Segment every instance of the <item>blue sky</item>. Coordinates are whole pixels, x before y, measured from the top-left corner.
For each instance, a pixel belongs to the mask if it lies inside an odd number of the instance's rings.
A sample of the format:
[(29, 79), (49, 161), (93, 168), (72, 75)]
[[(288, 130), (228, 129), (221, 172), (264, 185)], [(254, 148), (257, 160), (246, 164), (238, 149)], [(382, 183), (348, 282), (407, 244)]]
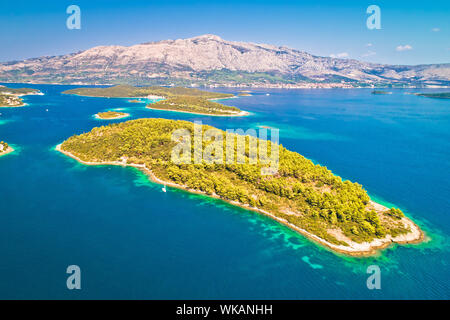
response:
[[(322, 56), (335, 56), (382, 63), (401, 64), (450, 63), (450, 1), (319, 1), (260, 1), (211, 0), (188, 1), (118, 0), (88, 1), (83, 0), (33, 1), (16, 0), (0, 2), (0, 39), (1, 43), (0, 62), (49, 55), (56, 55), (80, 51), (99, 45), (130, 45), (156, 40), (186, 38), (208, 33), (216, 34), (225, 39), (284, 45)], [(66, 8), (73, 3), (81, 8), (81, 30), (69, 30), (66, 26)], [(370, 30), (366, 27), (367, 7), (374, 4), (381, 8), (381, 30)]]

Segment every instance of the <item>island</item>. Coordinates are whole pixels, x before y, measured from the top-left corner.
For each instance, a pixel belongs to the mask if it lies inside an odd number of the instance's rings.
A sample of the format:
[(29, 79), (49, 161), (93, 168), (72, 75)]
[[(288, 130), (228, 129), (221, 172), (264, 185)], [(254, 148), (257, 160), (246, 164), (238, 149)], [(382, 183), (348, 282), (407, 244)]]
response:
[(186, 96), (178, 96), (155, 102), (147, 105), (147, 108), (151, 109), (160, 110), (172, 111), (205, 115), (220, 116), (244, 116), (250, 114), (235, 107), (228, 106), (212, 101), (200, 97)]
[(108, 120), (112, 120), (124, 118), (131, 116), (127, 113), (120, 112), (114, 111), (108, 111), (106, 112), (101, 112), (96, 114), (95, 116), (97, 119)]
[(0, 86), (0, 107), (21, 107), (26, 105), (20, 97), (27, 95), (43, 95), (40, 91), (36, 89), (26, 88), (9, 88), (4, 86)]
[[(194, 141), (193, 134), (196, 124), (187, 121), (160, 119), (138, 119), (95, 128), (89, 132), (72, 136), (56, 147), (58, 151), (86, 165), (115, 165), (136, 167), (144, 171), (157, 183), (221, 199), (234, 205), (261, 213), (287, 226), (314, 241), (336, 252), (357, 256), (374, 254), (379, 250), (387, 247), (394, 243), (417, 243), (424, 240), (424, 232), (398, 208), (388, 208), (371, 200), (367, 193), (360, 184), (341, 179), (325, 167), (315, 164), (298, 153), (290, 151), (279, 145), (255, 137), (232, 134), (231, 152), (237, 156), (237, 139), (244, 139), (245, 145), (249, 147), (244, 156), (245, 163), (227, 162), (209, 164), (205, 162), (200, 164), (178, 163), (172, 161), (171, 155), (175, 147), (182, 143)], [(271, 175), (262, 175), (261, 169), (267, 165), (264, 161), (250, 162), (250, 156), (263, 142), (267, 144), (269, 150), (279, 148), (279, 164), (277, 172)], [(209, 145), (204, 142), (189, 150), (193, 153), (185, 158), (191, 160), (200, 152), (204, 152)], [(180, 128), (188, 135), (174, 139), (172, 133)], [(226, 132), (206, 125), (201, 125), (203, 132), (211, 129), (222, 134)]]
[(160, 100), (147, 105), (148, 109), (162, 110), (214, 116), (245, 116), (250, 114), (237, 108), (224, 105), (217, 102), (217, 100), (236, 97), (232, 94), (204, 91), (199, 89), (178, 87), (137, 87), (126, 85), (116, 85), (118, 86), (103, 88), (80, 88), (64, 91), (63, 94), (71, 94), (83, 96), (96, 97), (121, 98), (133, 98), (128, 102), (138, 103), (140, 98)]
[(443, 99), (450, 99), (450, 92), (447, 92), (443, 93), (414, 93), (414, 95), (426, 97), (430, 98)]
[(377, 90), (375, 90), (371, 92), (372, 94), (377, 95), (385, 95), (392, 94), (392, 92)]
[(1, 141), (0, 142), (0, 156), (1, 156), (5, 155), (14, 151), (15, 150), (6, 143), (7, 142)]
[(214, 99), (229, 98), (235, 96), (232, 94), (220, 93), (200, 90), (195, 88), (173, 87), (149, 86), (151, 87), (138, 87), (127, 85), (117, 85), (117, 86), (102, 88), (79, 88), (68, 90), (61, 93), (92, 97), (131, 98), (165, 99), (165, 98), (181, 96), (193, 96), (208, 99)]

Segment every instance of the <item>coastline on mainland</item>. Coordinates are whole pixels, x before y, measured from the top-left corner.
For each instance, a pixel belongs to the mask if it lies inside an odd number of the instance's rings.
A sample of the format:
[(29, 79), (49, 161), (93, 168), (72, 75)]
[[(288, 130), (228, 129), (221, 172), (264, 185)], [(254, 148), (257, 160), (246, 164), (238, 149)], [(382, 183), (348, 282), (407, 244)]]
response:
[[(339, 245), (334, 244), (291, 223), (286, 220), (276, 216), (269, 212), (264, 210), (234, 201), (225, 200), (216, 194), (208, 195), (207, 196), (219, 199), (233, 205), (265, 215), (299, 233), (311, 240), (315, 243), (319, 244), (335, 253), (356, 257), (366, 257), (375, 255), (381, 250), (389, 247), (394, 244), (417, 244), (425, 241), (425, 233), (411, 220), (407, 217), (403, 217), (401, 221), (410, 228), (411, 232), (394, 237), (388, 234), (385, 238), (379, 239), (375, 239), (370, 242), (357, 243), (351, 240), (349, 246)], [(114, 165), (126, 167), (129, 166), (139, 169), (149, 176), (153, 182), (183, 190), (192, 193), (207, 195), (204, 192), (191, 189), (186, 186), (180, 185), (169, 181), (165, 181), (155, 176), (153, 172), (144, 165), (116, 161), (104, 162), (92, 162), (84, 161), (75, 155), (61, 148), (62, 143), (56, 146), (55, 150), (85, 165)], [(386, 210), (389, 208), (370, 200), (371, 205), (380, 209)]]

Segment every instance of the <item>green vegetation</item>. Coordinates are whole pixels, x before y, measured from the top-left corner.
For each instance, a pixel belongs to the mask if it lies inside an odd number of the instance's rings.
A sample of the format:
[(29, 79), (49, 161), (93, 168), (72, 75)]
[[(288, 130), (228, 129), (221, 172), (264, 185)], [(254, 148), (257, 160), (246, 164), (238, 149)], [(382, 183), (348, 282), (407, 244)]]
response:
[(6, 142), (2, 141), (0, 141), (0, 155), (4, 153), (8, 150), (9, 146)]
[[(262, 140), (254, 137), (246, 136), (245, 164), (232, 163), (228, 164), (176, 164), (170, 159), (173, 148), (183, 140), (172, 140), (172, 132), (177, 129), (188, 129), (193, 142), (194, 123), (190, 122), (161, 119), (139, 119), (96, 128), (90, 132), (73, 136), (62, 144), (61, 149), (74, 155), (83, 161), (94, 162), (125, 162), (129, 164), (145, 164), (157, 178), (175, 183), (187, 189), (201, 191), (209, 195), (216, 195), (222, 199), (262, 209), (334, 244), (348, 245), (348, 241), (364, 242), (383, 237), (388, 234), (395, 235), (403, 234), (409, 231), (399, 218), (402, 214), (398, 209), (381, 211), (375, 208), (365, 190), (358, 184), (343, 180), (325, 167), (317, 165), (295, 152), (290, 151), (281, 146), (267, 142), (269, 151), (273, 148), (279, 148), (279, 169), (275, 175), (261, 175), (261, 168), (268, 164), (258, 160), (257, 164), (249, 164), (250, 156), (261, 147)], [(211, 143), (203, 141), (202, 150), (196, 150), (192, 142), (190, 160)], [(233, 135), (234, 155), (238, 154), (236, 138), (243, 136)], [(203, 132), (214, 127), (203, 125)], [(216, 129), (223, 134), (224, 131)]]
[(110, 120), (122, 118), (130, 116), (129, 115), (129, 114), (121, 112), (112, 111), (109, 111), (105, 112), (101, 112), (96, 114), (97, 117), (101, 119)]
[(199, 90), (198, 89), (178, 87), (137, 87), (126, 85), (117, 85), (117, 86), (105, 88), (80, 88), (64, 91), (63, 94), (74, 94), (83, 96), (100, 97), (120, 97), (124, 98), (129, 97), (137, 97), (160, 96), (166, 98), (181, 96), (186, 96), (201, 97), (207, 99), (215, 99), (231, 97), (233, 96), (232, 94), (218, 93)]
[(178, 97), (169, 98), (165, 100), (158, 101), (154, 103), (147, 105), (147, 108), (153, 109), (168, 110), (184, 112), (189, 112), (202, 114), (221, 115), (229, 115), (238, 114), (242, 111), (235, 107), (228, 106), (215, 102), (209, 100), (201, 97), (183, 96), (176, 96)]
[(403, 212), (400, 209), (392, 208), (390, 210), (386, 212), (387, 215), (399, 220), (400, 218), (401, 220), (404, 216)]
[(417, 93), (414, 95), (421, 96), (430, 98), (445, 99), (450, 99), (450, 92), (445, 92), (447, 93)]
[[(154, 97), (161, 97), (166, 99), (146, 106), (152, 109), (169, 110), (183, 112), (188, 112), (215, 115), (229, 115), (238, 114), (241, 110), (211, 101), (213, 99), (220, 99), (233, 97), (233, 94), (229, 94), (204, 91), (190, 88), (174, 87), (136, 87), (124, 85), (113, 86), (115, 87), (103, 88), (82, 88), (74, 89), (62, 92), (66, 94), (75, 94), (84, 96), (101, 97)], [(135, 103), (140, 102), (139, 100), (130, 100)]]

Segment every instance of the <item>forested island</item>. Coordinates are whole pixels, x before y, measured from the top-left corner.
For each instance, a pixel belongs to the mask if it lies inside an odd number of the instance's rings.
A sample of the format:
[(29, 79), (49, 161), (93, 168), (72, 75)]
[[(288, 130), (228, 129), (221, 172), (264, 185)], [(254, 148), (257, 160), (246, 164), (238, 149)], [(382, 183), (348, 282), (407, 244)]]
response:
[[(108, 164), (113, 165), (133, 166), (145, 170), (155, 182), (222, 199), (236, 205), (265, 214), (297, 231), (311, 239), (339, 252), (352, 255), (370, 255), (394, 242), (399, 243), (413, 243), (423, 241), (424, 233), (398, 209), (394, 208), (389, 209), (372, 201), (361, 185), (342, 179), (323, 166), (317, 165), (299, 154), (267, 141), (268, 149), (279, 148), (279, 167), (276, 175), (261, 175), (261, 169), (267, 165), (258, 160), (257, 164), (249, 164), (250, 156), (261, 144), (263, 140), (245, 135), (246, 148), (244, 164), (231, 163), (225, 164), (175, 164), (171, 159), (172, 150), (184, 139), (172, 140), (172, 131), (179, 129), (187, 129), (191, 134), (190, 141), (193, 141), (194, 124), (192, 122), (161, 119), (139, 119), (95, 128), (88, 133), (72, 136), (57, 147), (59, 151), (85, 164), (92, 165)], [(191, 157), (204, 150), (209, 144), (203, 141), (202, 150), (197, 150), (191, 145)], [(234, 156), (237, 152), (236, 138), (243, 136), (233, 135)], [(202, 125), (203, 132), (214, 127)]]
[(415, 93), (415, 95), (420, 96), (431, 98), (444, 99), (450, 99), (450, 92), (445, 92), (447, 93)]
[(4, 86), (0, 86), (0, 107), (21, 107), (25, 105), (21, 96), (29, 95), (42, 94), (39, 90), (35, 89), (27, 88), (9, 88)]
[[(210, 100), (217, 100), (235, 97), (233, 94), (219, 93), (200, 90), (192, 88), (174, 87), (137, 87), (126, 85), (116, 85), (118, 86), (103, 88), (80, 88), (64, 91), (63, 94), (73, 94), (82, 96), (120, 98), (136, 98), (161, 99), (161, 100), (147, 105), (147, 108), (153, 109), (191, 113), (207, 115), (226, 116), (241, 116), (248, 115), (248, 113), (237, 108), (224, 105)], [(129, 101), (133, 103), (137, 103), (142, 101), (134, 99)]]
[(241, 116), (248, 115), (248, 113), (237, 108), (228, 106), (206, 99), (200, 97), (188, 96), (179, 96), (173, 97), (148, 104), (146, 108), (153, 109), (192, 113), (199, 114), (221, 116)]
[(234, 96), (233, 94), (219, 93), (200, 90), (199, 89), (179, 87), (160, 87), (156, 86), (144, 87), (138, 87), (127, 85), (117, 85), (117, 86), (102, 88), (78, 88), (65, 91), (62, 94), (71, 94), (83, 96), (96, 97), (137, 98), (165, 98), (181, 96), (193, 96), (208, 99), (214, 99), (229, 98)]
[(1, 156), (5, 155), (14, 151), (15, 150), (6, 143), (7, 142), (1, 141), (0, 142), (0, 156)]
[(112, 120), (124, 118), (131, 116), (127, 113), (114, 111), (108, 111), (106, 112), (101, 112), (96, 114), (95, 117), (99, 119), (108, 120)]

